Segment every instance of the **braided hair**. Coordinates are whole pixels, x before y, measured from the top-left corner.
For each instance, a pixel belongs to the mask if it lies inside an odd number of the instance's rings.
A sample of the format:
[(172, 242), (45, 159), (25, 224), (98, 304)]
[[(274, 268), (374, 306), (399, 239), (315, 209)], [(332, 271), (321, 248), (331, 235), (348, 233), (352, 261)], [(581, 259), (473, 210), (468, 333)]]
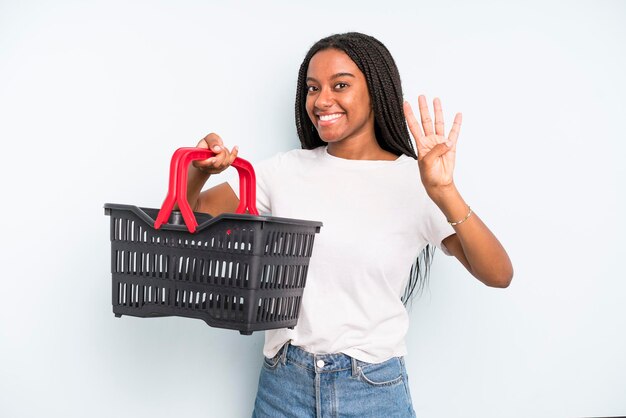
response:
[(393, 58), (387, 48), (378, 40), (370, 36), (355, 32), (337, 34), (321, 39), (310, 48), (301, 65), (298, 76), (295, 107), (296, 125), (299, 138), (303, 149), (313, 149), (326, 144), (321, 139), (306, 111), (306, 104), (307, 92), (306, 80), (309, 63), (313, 56), (319, 51), (333, 48), (345, 52), (355, 63), (365, 77), (373, 108), (375, 136), (380, 147), (385, 150), (397, 155), (405, 154), (412, 157), (417, 158), (405, 121), (403, 110), (403, 96), (399, 72)]
[[(403, 110), (403, 96), (399, 71), (392, 56), (383, 43), (371, 36), (356, 32), (336, 34), (321, 39), (310, 48), (299, 69), (295, 104), (295, 115), (297, 131), (303, 149), (313, 149), (326, 144), (320, 137), (306, 111), (307, 88), (306, 79), (310, 61), (317, 52), (328, 49), (337, 49), (347, 54), (365, 76), (374, 114), (374, 128), (376, 140), (381, 148), (398, 156), (404, 154), (417, 160), (417, 155), (408, 131)], [(402, 300), (405, 306), (416, 290), (420, 293), (427, 280), (435, 248), (428, 244), (418, 256), (409, 273), (409, 279)]]

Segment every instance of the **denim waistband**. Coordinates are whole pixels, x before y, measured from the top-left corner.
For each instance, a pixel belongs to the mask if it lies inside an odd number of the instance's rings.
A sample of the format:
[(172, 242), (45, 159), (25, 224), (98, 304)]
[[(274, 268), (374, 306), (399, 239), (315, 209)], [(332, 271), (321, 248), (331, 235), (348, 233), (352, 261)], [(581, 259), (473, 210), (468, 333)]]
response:
[(351, 370), (355, 373), (359, 364), (357, 360), (343, 353), (321, 354), (310, 353), (297, 346), (293, 346), (288, 341), (281, 349), (280, 356), (283, 363), (288, 360), (317, 373), (334, 372), (346, 370)]

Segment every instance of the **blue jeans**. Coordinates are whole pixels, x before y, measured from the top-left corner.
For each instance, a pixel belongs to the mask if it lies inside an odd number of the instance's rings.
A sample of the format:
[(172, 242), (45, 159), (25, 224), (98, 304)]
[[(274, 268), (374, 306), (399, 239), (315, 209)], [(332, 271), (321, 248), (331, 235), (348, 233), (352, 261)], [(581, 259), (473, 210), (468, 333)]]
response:
[(378, 364), (366, 363), (340, 353), (334, 354), (312, 354), (288, 343), (271, 360), (265, 357), (260, 376), (258, 390), (252, 418), (325, 418), (346, 417), (371, 418), (415, 417), (408, 385), (408, 380), (403, 358), (397, 357)]

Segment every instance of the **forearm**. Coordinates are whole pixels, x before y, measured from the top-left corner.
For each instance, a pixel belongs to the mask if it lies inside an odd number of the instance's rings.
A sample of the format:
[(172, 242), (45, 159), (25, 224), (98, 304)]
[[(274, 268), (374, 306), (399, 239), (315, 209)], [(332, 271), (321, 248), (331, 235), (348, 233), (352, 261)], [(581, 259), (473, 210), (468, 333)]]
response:
[[(468, 270), (478, 279), (489, 286), (502, 287), (508, 286), (512, 278), (513, 272), (512, 265), (507, 253), (496, 237), (482, 221), (476, 213), (472, 213), (465, 221), (453, 226), (459, 241)], [(469, 207), (453, 184), (448, 187), (434, 191), (430, 191), (429, 195), (449, 221), (456, 222), (465, 219), (469, 211)]]
[(187, 190), (187, 200), (189, 204), (193, 211), (197, 211), (199, 206), (199, 199), (200, 193), (206, 182), (209, 178), (210, 174), (202, 172), (191, 164), (190, 164), (188, 169)]
[(188, 174), (187, 191), (187, 198), (190, 204), (194, 210), (197, 210), (199, 203), (199, 197), (200, 193), (206, 182), (209, 178), (210, 174), (203, 172), (196, 168), (192, 165), (190, 165)]

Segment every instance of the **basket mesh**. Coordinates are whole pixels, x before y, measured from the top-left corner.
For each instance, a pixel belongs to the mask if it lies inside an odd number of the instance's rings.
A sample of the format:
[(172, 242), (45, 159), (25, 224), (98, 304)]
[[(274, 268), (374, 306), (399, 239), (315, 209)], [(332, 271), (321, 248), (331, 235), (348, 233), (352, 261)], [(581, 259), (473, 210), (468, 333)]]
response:
[[(212, 326), (235, 329), (247, 334), (255, 330), (288, 327), (296, 325), (315, 235), (320, 226), (292, 225), (272, 221), (267, 217), (263, 218), (251, 216), (247, 219), (219, 219), (208, 228), (193, 235), (181, 230), (154, 229), (132, 210), (117, 208), (113, 205), (107, 205), (107, 212), (111, 217), (111, 229), (113, 293), (113, 310), (116, 315), (151, 316), (184, 316), (202, 319)], [(150, 216), (156, 209), (142, 209)]]

